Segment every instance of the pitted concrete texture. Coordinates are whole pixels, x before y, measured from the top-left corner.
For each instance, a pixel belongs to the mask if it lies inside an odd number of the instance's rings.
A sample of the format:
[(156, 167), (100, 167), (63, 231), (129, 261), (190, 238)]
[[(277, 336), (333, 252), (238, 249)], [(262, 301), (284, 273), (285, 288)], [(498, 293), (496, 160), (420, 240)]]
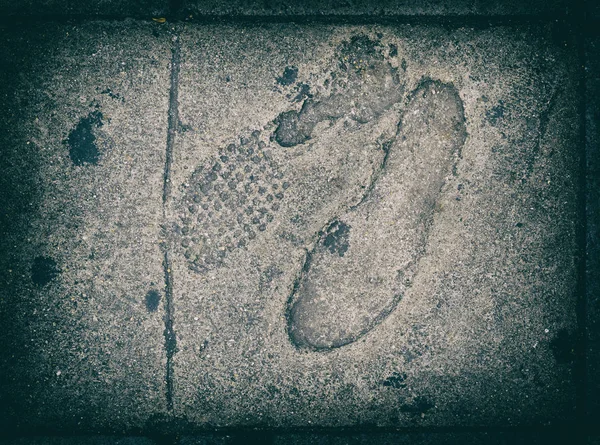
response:
[[(358, 123), (365, 124), (379, 117), (382, 113), (401, 100), (404, 90), (404, 86), (397, 71), (376, 47), (373, 41), (364, 36), (355, 36), (349, 42), (344, 42), (337, 50), (339, 54), (339, 72), (342, 76), (332, 76), (330, 93), (326, 98), (308, 97), (304, 102), (299, 112), (293, 110), (283, 113), (278, 117), (277, 128), (274, 134), (276, 142), (283, 147), (291, 147), (308, 141), (313, 135), (316, 126), (321, 123), (347, 117)], [(284, 85), (288, 84), (280, 79), (286, 78), (286, 70), (277, 83)], [(295, 67), (286, 67), (288, 73), (295, 69), (297, 74)]]
[(3, 326), (0, 415), (3, 432), (16, 428), (66, 431), (142, 427), (151, 416), (165, 412), (164, 295), (163, 255), (159, 247), (169, 88), (170, 37), (156, 25), (124, 22), (77, 25), (44, 25), (2, 30), (0, 83), (1, 101), (1, 140), (3, 160), (0, 188), (3, 202), (0, 243), (0, 316)]
[[(568, 13), (571, 5), (565, 0), (532, 0), (525, 2), (517, 0), (452, 0), (383, 0), (376, 2), (365, 0), (354, 0), (350, 2), (341, 2), (333, 0), (306, 0), (302, 1), (280, 0), (266, 2), (262, 0), (130, 0), (103, 0), (88, 2), (69, 0), (0, 0), (0, 11), (6, 15), (35, 16), (100, 15), (147, 17), (155, 17), (179, 15), (186, 17), (211, 16), (338, 16), (383, 17), (397, 15), (417, 16), (464, 15), (497, 15), (501, 16), (514, 15), (562, 15)], [(588, 2), (588, 11), (597, 10)]]
[(181, 127), (173, 148), (172, 193), (167, 206), (172, 251), (171, 262), (177, 353), (173, 354), (174, 414), (196, 425), (286, 427), (367, 425), (411, 426), (551, 424), (572, 420), (575, 394), (572, 365), (576, 323), (576, 238), (579, 129), (574, 42), (550, 26), (447, 29), (433, 26), (332, 26), (283, 24), (238, 26), (188, 24), (181, 31), (178, 99)]
[(4, 150), (0, 251), (0, 316), (4, 329), (0, 369), (2, 428), (136, 432), (145, 428), (166, 434), (218, 428), (407, 427), (545, 426), (571, 422), (574, 418), (577, 250), (576, 234), (579, 155), (578, 61), (573, 37), (553, 25), (457, 27), (429, 25), (207, 24), (128, 21), (5, 28), (0, 47), (0, 141)]
[[(307, 253), (302, 275), (295, 285), (289, 303), (289, 331), (292, 342), (299, 347), (322, 349), (342, 346), (355, 341), (382, 321), (397, 305), (413, 281), (420, 257), (425, 253), (425, 247), (437, 198), (446, 178), (456, 166), (466, 135), (462, 102), (453, 86), (425, 79), (415, 90), (399, 123), (399, 132), (387, 148), (379, 171), (374, 172), (372, 180), (358, 203), (327, 225), (313, 249)], [(340, 276), (363, 276), (363, 280), (342, 282)]]

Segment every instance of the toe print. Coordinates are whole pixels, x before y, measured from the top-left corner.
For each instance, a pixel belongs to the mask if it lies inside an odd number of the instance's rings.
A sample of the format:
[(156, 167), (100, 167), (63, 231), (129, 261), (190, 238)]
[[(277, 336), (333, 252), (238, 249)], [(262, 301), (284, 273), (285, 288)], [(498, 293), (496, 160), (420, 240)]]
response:
[[(398, 129), (396, 140), (390, 148), (379, 174), (360, 203), (328, 224), (320, 234), (313, 249), (308, 253), (301, 276), (294, 287), (288, 303), (288, 332), (295, 347), (321, 350), (338, 347), (351, 343), (369, 331), (379, 323), (395, 308), (415, 275), (418, 262), (424, 253), (435, 206), (446, 176), (451, 173), (466, 137), (463, 104), (454, 86), (426, 79), (413, 93)], [(342, 276), (360, 277), (361, 286), (345, 286)]]
[(338, 49), (339, 55), (339, 71), (333, 78), (333, 93), (325, 98), (305, 101), (300, 111), (289, 111), (281, 114), (277, 120), (278, 126), (275, 132), (275, 140), (283, 147), (290, 147), (303, 143), (311, 138), (314, 129), (318, 123), (327, 120), (336, 120), (346, 116), (360, 123), (366, 123), (376, 118), (402, 98), (403, 86), (397, 73), (377, 48), (377, 43), (364, 36), (355, 36), (348, 42), (343, 43)]

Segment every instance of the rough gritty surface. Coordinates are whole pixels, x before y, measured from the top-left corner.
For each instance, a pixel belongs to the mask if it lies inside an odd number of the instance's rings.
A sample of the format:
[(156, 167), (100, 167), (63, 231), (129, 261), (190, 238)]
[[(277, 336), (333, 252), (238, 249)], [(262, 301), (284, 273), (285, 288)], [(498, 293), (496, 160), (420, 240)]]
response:
[[(313, 248), (307, 253), (301, 275), (295, 284), (288, 305), (288, 328), (291, 341), (298, 347), (319, 350), (342, 346), (353, 342), (379, 324), (393, 311), (412, 283), (425, 249), (438, 196), (447, 176), (455, 169), (466, 134), (463, 104), (455, 88), (451, 85), (425, 79), (413, 92), (399, 118), (397, 134), (388, 143), (381, 166), (375, 172), (360, 201), (338, 216), (323, 229)], [(346, 276), (356, 276), (356, 280), (342, 280)]]
[[(0, 77), (0, 141), (3, 151), (0, 224), (0, 317), (3, 328), (0, 387), (2, 427), (12, 429), (129, 431), (147, 427), (162, 432), (210, 428), (417, 427), (544, 426), (573, 421), (576, 323), (576, 225), (580, 135), (577, 96), (577, 60), (572, 37), (551, 25), (487, 26), (475, 28), (427, 25), (367, 26), (300, 24), (168, 24), (129, 22), (46, 25), (2, 29)], [(327, 308), (306, 297), (298, 310), (304, 278), (311, 278), (316, 293), (328, 288), (340, 298)], [(308, 315), (312, 326), (326, 326), (331, 333), (298, 341), (293, 332)], [(305, 261), (311, 251), (321, 272)], [(358, 304), (361, 320), (350, 320)]]
[[(374, 16), (407, 15), (411, 16), (424, 15), (509, 15), (564, 14), (570, 5), (566, 0), (532, 0), (525, 2), (517, 0), (402, 0), (381, 0), (377, 2), (366, 0), (357, 0), (343, 2), (332, 0), (305, 0), (300, 2), (289, 0), (266, 1), (260, 0), (127, 0), (106, 0), (86, 1), (64, 0), (0, 0), (0, 11), (5, 14), (27, 16), (103, 15), (147, 17), (158, 17), (165, 14), (191, 15), (218, 16), (240, 15), (247, 16), (288, 16), (339, 16), (343, 15), (356, 16)], [(596, 11), (590, 2), (586, 2), (591, 13)]]
[[(232, 216), (248, 208), (211, 190), (206, 219), (224, 215), (218, 230), (210, 224), (190, 223), (205, 236), (189, 244), (223, 252), (211, 267), (199, 267), (175, 244), (184, 237), (173, 236), (174, 250), (181, 252), (172, 257), (175, 332), (178, 352), (174, 356), (174, 413), (198, 425), (322, 426), (369, 425), (388, 426), (545, 424), (573, 419), (574, 393), (572, 368), (576, 320), (575, 224), (578, 157), (578, 126), (573, 42), (560, 40), (552, 27), (501, 27), (481, 30), (426, 27), (354, 27), (279, 25), (187, 27), (182, 30), (179, 110), (182, 132), (175, 142), (172, 181), (176, 185), (166, 211), (177, 228), (188, 215), (192, 183), (225, 152), (237, 149), (233, 172), (251, 166), (256, 185), (245, 175), (235, 187), (237, 200), (241, 194), (267, 210), (263, 215)], [(379, 325), (348, 345), (318, 352), (297, 348), (288, 334), (287, 305), (308, 253), (321, 238), (323, 252), (348, 255), (353, 247), (351, 224), (331, 226), (335, 234), (319, 233), (359, 203), (382, 164), (411, 95), (426, 78), (453, 87), (463, 104), (467, 136), (454, 169), (443, 175), (439, 196), (427, 205), (432, 214), (425, 248), (400, 304)], [(382, 82), (403, 95), (380, 107), (371, 119), (358, 120), (341, 105), (294, 140), (277, 138), (284, 116), (301, 116), (310, 104), (327, 103), (346, 91), (358, 108), (361, 96), (353, 91), (364, 80), (340, 69), (345, 56), (372, 46), (368, 90), (382, 92)], [(453, 140), (451, 126), (445, 135), (436, 115), (438, 103), (423, 101), (423, 123), (432, 129), (430, 137)], [(360, 289), (374, 270), (341, 274), (330, 288)], [(276, 188), (288, 183), (275, 211), (264, 205), (273, 173)], [(334, 312), (311, 307), (314, 319), (333, 327), (339, 322)], [(427, 150), (443, 142), (427, 140), (427, 132), (408, 125), (406, 139), (422, 137)], [(265, 159), (254, 165), (245, 143), (249, 138)], [(241, 236), (245, 223), (256, 237)], [(394, 231), (371, 222), (374, 231)], [(242, 191), (249, 181), (252, 192)]]
[[(293, 110), (279, 114), (277, 121), (277, 127), (274, 133), (275, 140), (281, 147), (291, 147), (308, 141), (312, 137), (316, 126), (325, 121), (333, 122), (341, 118), (348, 118), (360, 123), (364, 124), (377, 118), (385, 111), (401, 100), (404, 90), (404, 86), (396, 69), (384, 57), (380, 49), (376, 48), (374, 41), (365, 36), (354, 36), (347, 42), (343, 42), (337, 50), (338, 58), (338, 67), (331, 77), (330, 90), (326, 97), (312, 96), (305, 99), (299, 112)], [(278, 84), (286, 85), (278, 79)]]
[(169, 79), (168, 57), (170, 39), (154, 25), (126, 22), (118, 24), (94, 23), (83, 25), (43, 25), (1, 30), (0, 117), (2, 156), (0, 234), (0, 317), (3, 326), (0, 362), (0, 422), (3, 430), (16, 428), (64, 431), (142, 427), (150, 416), (165, 411), (163, 312), (148, 310), (160, 304), (157, 297), (144, 300), (148, 291), (163, 295), (164, 278), (161, 252), (158, 245), (162, 212), (161, 204)]

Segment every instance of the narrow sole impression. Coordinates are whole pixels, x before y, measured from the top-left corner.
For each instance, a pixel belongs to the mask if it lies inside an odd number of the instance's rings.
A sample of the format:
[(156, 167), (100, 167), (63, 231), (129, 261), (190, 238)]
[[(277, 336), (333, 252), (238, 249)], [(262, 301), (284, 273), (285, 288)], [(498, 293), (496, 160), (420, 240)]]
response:
[(298, 349), (327, 350), (349, 344), (368, 332), (387, 317), (398, 304), (417, 271), (418, 263), (424, 253), (436, 203), (446, 176), (451, 173), (466, 137), (463, 103), (453, 85), (427, 79), (423, 81), (412, 94), (395, 140), (382, 164), (379, 174), (360, 203), (326, 226), (319, 234), (315, 247), (307, 255), (301, 275), (295, 284), (288, 303), (287, 314), (289, 339)]

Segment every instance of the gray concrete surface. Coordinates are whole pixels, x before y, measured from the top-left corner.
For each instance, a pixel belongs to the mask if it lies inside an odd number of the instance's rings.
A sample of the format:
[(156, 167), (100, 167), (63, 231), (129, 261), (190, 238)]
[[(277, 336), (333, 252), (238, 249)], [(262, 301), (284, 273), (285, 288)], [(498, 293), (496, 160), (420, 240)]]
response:
[[(509, 16), (513, 15), (532, 16), (560, 16), (570, 13), (573, 5), (565, 0), (531, 0), (526, 2), (515, 0), (384, 0), (376, 2), (365, 0), (339, 1), (333, 0), (307, 0), (303, 1), (281, 0), (274, 1), (254, 0), (136, 0), (132, 1), (118, 0), (83, 1), (69, 0), (0, 0), (0, 11), (11, 16), (34, 16), (103, 15), (145, 17), (174, 16), (188, 17), (209, 16), (344, 16), (369, 17), (382, 17), (398, 15), (411, 16), (440, 16), (447, 15), (470, 16)], [(589, 2), (588, 9), (593, 12), (598, 10)]]
[[(365, 425), (394, 426), (549, 424), (573, 419), (575, 396), (572, 371), (576, 297), (575, 232), (579, 126), (573, 41), (554, 41), (551, 27), (446, 30), (432, 26), (354, 27), (277, 25), (245, 26), (186, 26), (181, 35), (179, 109), (182, 131), (175, 144), (172, 177), (174, 187), (167, 211), (172, 222), (174, 323), (178, 352), (174, 357), (174, 411), (195, 424), (272, 426), (276, 427)], [(445, 122), (446, 98), (410, 100), (426, 78), (452, 86), (464, 108), (467, 137), (459, 152), (451, 147), (462, 142)], [(317, 266), (339, 268), (296, 314), (293, 291), (301, 286), (315, 248), (324, 259)], [(383, 176), (391, 175), (400, 191), (411, 193), (411, 183), (438, 175), (444, 184), (437, 196), (407, 198), (392, 191)], [(344, 219), (352, 209), (369, 205), (369, 209), (356, 214), (357, 235), (332, 234), (331, 251), (319, 248), (331, 222)], [(435, 152), (438, 143), (457, 155), (455, 168), (436, 171), (414, 147)], [(372, 114), (360, 91), (385, 91), (376, 85), (395, 87), (401, 96)], [(290, 334), (303, 318), (324, 326), (323, 343), (300, 343)], [(324, 109), (340, 95), (353, 96), (352, 109), (338, 103), (327, 119), (313, 118), (308, 135), (302, 116), (306, 109)], [(365, 257), (365, 266), (338, 264), (342, 247)], [(281, 125), (296, 129), (302, 137), (277, 143)], [(347, 329), (353, 342), (339, 348), (335, 338)], [(364, 196), (377, 189), (387, 196), (366, 204)], [(378, 226), (377, 216), (388, 207), (393, 213), (381, 220), (396, 227)], [(426, 243), (413, 239), (423, 226), (429, 231)], [(377, 241), (362, 241), (383, 233), (392, 249)], [(297, 110), (296, 125), (289, 125), (289, 113)], [(360, 309), (361, 319), (350, 320), (354, 308)], [(356, 289), (372, 292), (341, 295)]]
[(129, 22), (113, 24), (96, 22), (83, 25), (43, 25), (2, 31), (0, 49), (2, 53), (1, 90), (2, 199), (0, 281), (0, 317), (4, 323), (0, 364), (2, 404), (0, 417), (3, 429), (18, 427), (62, 430), (142, 427), (150, 416), (166, 412), (163, 299), (145, 304), (145, 296), (154, 291), (160, 298), (164, 291), (164, 276), (159, 238), (162, 215), (162, 191), (169, 90), (170, 36), (152, 24)]
[[(219, 428), (336, 428), (553, 427), (575, 421), (576, 387), (577, 225), (580, 147), (579, 66), (574, 36), (553, 24), (474, 27), (423, 25), (230, 24), (159, 23), (129, 21), (4, 27), (0, 49), (0, 138), (3, 154), (0, 266), (0, 316), (4, 329), (0, 367), (0, 417), (6, 430), (134, 432), (145, 429), (166, 432)], [(342, 444), (344, 439), (298, 434), (297, 440)], [(273, 435), (276, 444), (297, 439)], [(189, 435), (182, 443), (205, 443)], [(373, 442), (358, 435), (351, 443)]]

